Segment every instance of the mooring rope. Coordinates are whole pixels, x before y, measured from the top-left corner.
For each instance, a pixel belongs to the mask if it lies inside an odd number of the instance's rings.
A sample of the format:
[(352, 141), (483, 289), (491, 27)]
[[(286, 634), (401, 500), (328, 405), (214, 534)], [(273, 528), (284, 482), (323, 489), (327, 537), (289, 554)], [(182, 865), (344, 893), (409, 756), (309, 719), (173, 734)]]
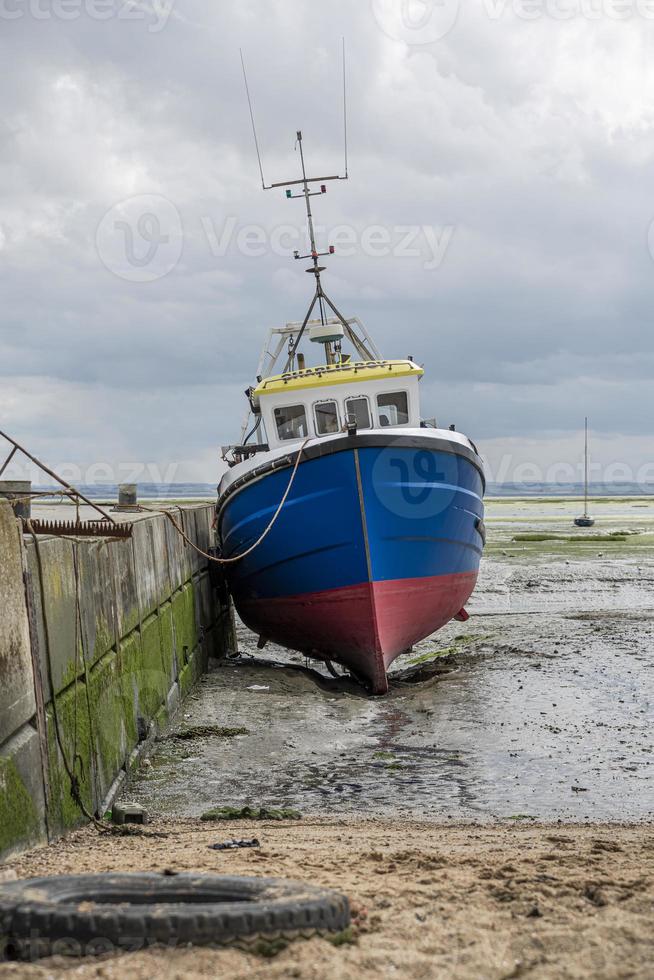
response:
[[(311, 437), (307, 437), (299, 448), (288, 485), (282, 498), (271, 520), (258, 539), (245, 551), (238, 555), (227, 558), (220, 558), (205, 551), (198, 546), (188, 537), (171, 512), (162, 507), (156, 507), (139, 504), (139, 510), (164, 514), (189, 546), (207, 560), (221, 565), (234, 563), (243, 559), (253, 552), (266, 538), (275, 524), (291, 491), (303, 453)], [(12, 497), (9, 503), (17, 503), (43, 496), (72, 496), (64, 491), (56, 491), (54, 492), (34, 492), (22, 497)], [(36, 541), (35, 533), (30, 521), (26, 521), (25, 525)]]
[(11, 505), (16, 504), (30, 502), (36, 498), (51, 497), (74, 497), (75, 495), (68, 491), (64, 490), (58, 490), (54, 491), (31, 491), (22, 495), (16, 495), (10, 491), (4, 491), (2, 495), (2, 499), (6, 499)]
[(238, 555), (227, 558), (219, 558), (206, 552), (194, 543), (186, 534), (175, 519), (171, 511), (161, 508), (150, 507), (141, 505), (143, 510), (164, 514), (170, 521), (187, 544), (203, 557), (218, 564), (230, 564), (241, 560), (250, 554), (262, 543), (274, 526), (282, 510), (292, 488), (303, 453), (311, 437), (307, 437), (301, 445), (293, 468), (292, 473), (284, 494), (271, 520), (258, 539), (245, 551)]
[[(79, 569), (75, 554), (74, 569), (76, 584), (75, 672), (74, 711), (74, 761), (71, 769), (64, 745), (52, 664), (50, 637), (44, 583), (43, 565), (39, 541), (30, 519), (23, 522), (33, 541), (36, 555), (43, 620), (45, 644), (45, 657), (50, 688), (56, 741), (70, 782), (70, 794), (82, 814), (99, 831), (104, 832), (141, 834), (154, 837), (164, 837), (168, 835), (135, 828), (117, 827), (100, 820), (87, 809), (81, 794), (80, 780), (74, 770), (77, 759), (77, 697), (79, 648), (78, 643), (78, 629), (81, 633), (81, 611), (79, 603)], [(146, 507), (141, 509), (164, 514), (189, 546), (209, 561), (219, 564), (228, 564), (241, 560), (253, 552), (265, 539), (272, 529), (280, 515), (293, 486), (302, 456), (311, 437), (307, 437), (299, 449), (288, 484), (271, 520), (257, 540), (245, 551), (238, 555), (223, 559), (210, 554), (201, 549), (188, 537), (171, 512), (162, 508)]]

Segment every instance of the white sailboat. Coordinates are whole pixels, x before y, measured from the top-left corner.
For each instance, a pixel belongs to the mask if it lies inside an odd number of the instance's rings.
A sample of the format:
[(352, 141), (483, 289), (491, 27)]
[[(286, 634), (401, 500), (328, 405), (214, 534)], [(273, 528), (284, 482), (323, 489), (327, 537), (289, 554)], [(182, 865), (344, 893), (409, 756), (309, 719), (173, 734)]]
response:
[(595, 519), (588, 514), (588, 419), (586, 416), (585, 421), (585, 447), (584, 470), (584, 511), (582, 515), (574, 519), (575, 526), (580, 527), (593, 527), (595, 523)]

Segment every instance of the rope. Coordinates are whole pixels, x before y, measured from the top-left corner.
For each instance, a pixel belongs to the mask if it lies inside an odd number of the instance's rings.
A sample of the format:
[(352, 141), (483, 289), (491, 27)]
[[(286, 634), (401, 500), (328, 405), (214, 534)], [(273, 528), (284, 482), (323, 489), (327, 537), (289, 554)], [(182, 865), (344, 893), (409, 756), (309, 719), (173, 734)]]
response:
[(44, 491), (31, 491), (27, 494), (18, 496), (10, 491), (4, 491), (1, 495), (2, 499), (6, 499), (11, 504), (28, 502), (36, 498), (49, 497), (62, 497), (66, 496), (70, 498), (75, 496), (68, 491), (62, 490), (48, 492)]
[(197, 546), (186, 534), (175, 519), (172, 512), (164, 509), (144, 506), (142, 509), (164, 514), (170, 521), (187, 544), (203, 557), (218, 564), (230, 564), (241, 560), (253, 552), (263, 541), (272, 529), (280, 514), (292, 488), (302, 455), (311, 438), (307, 437), (300, 447), (287, 488), (271, 520), (260, 536), (247, 550), (236, 556), (228, 558), (219, 558), (206, 552)]
[[(139, 828), (116, 827), (96, 818), (87, 808), (81, 795), (80, 780), (73, 770), (78, 760), (77, 745), (77, 700), (79, 645), (78, 641), (81, 635), (81, 615), (79, 591), (79, 572), (76, 553), (74, 559), (76, 586), (74, 725), (73, 768), (69, 762), (64, 745), (52, 665), (50, 637), (45, 595), (42, 557), (38, 537), (29, 518), (24, 524), (33, 541), (36, 555), (43, 618), (47, 672), (50, 685), (56, 741), (70, 782), (70, 794), (83, 815), (100, 832), (140, 834), (144, 836), (163, 837), (168, 834), (144, 831)], [(292, 489), (302, 456), (311, 437), (307, 437), (299, 449), (288, 484), (271, 520), (257, 540), (244, 552), (239, 555), (224, 559), (211, 555), (200, 548), (188, 537), (171, 512), (160, 508), (146, 507), (142, 509), (165, 514), (187, 544), (208, 560), (221, 564), (229, 564), (240, 560), (250, 554), (263, 542), (274, 526)]]
[[(51, 691), (54, 724), (56, 739), (70, 783), (71, 796), (83, 815), (93, 824), (96, 829), (103, 832), (136, 833), (146, 836), (167, 836), (129, 828), (115, 827), (97, 819), (87, 808), (82, 798), (79, 779), (70, 765), (65, 750), (60, 720), (52, 665), (49, 629), (45, 597), (43, 567), (39, 541), (29, 518), (25, 525), (33, 540), (36, 554), (43, 618), (47, 672)], [(187, 536), (170, 511), (157, 508), (142, 508), (150, 511), (163, 513), (171, 522), (183, 539), (198, 553), (208, 560), (221, 564), (228, 564), (241, 560), (252, 552), (263, 542), (274, 526), (292, 489), (302, 456), (311, 437), (307, 437), (299, 449), (287, 487), (271, 520), (257, 540), (244, 552), (239, 555), (224, 559), (209, 554), (201, 549)], [(79, 651), (77, 641), (80, 622), (78, 567), (75, 560), (76, 594), (75, 664), (77, 669)], [(76, 668), (75, 675), (74, 766), (77, 760), (77, 696), (78, 672)]]

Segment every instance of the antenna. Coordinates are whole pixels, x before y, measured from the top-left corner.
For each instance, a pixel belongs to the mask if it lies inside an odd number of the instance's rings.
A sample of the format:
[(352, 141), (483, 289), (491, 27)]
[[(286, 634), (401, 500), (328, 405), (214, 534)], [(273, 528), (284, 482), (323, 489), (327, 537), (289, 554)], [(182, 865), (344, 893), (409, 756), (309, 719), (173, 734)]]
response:
[[(325, 311), (325, 303), (329, 306), (342, 325), (346, 334), (350, 334), (349, 324), (324, 291), (321, 282), (321, 273), (326, 267), (319, 265), (318, 258), (335, 253), (335, 246), (329, 245), (327, 251), (317, 252), (310, 197), (326, 193), (325, 183), (321, 183), (319, 190), (311, 192), (309, 185), (312, 181), (319, 180), (326, 181), (332, 179), (347, 179), (347, 177), (315, 178), (307, 178), (304, 156), (302, 132), (298, 130), (296, 134), (296, 144), (299, 148), (302, 173), (302, 179), (288, 181), (273, 186), (287, 186), (286, 195), (289, 199), (304, 197), (306, 208), (311, 252), (302, 256), (296, 249), (294, 256), (295, 260), (310, 258), (313, 264), (305, 271), (315, 276), (316, 288), (313, 298), (298, 334), (290, 345), (285, 371), (290, 370), (297, 350), (316, 303), (318, 303), (322, 325), (326, 324)], [(295, 195), (288, 185), (297, 185), (302, 184), (302, 190)], [(330, 354), (327, 349), (328, 359)]]
[[(289, 370), (294, 361), (297, 349), (317, 302), (322, 325), (326, 323), (325, 304), (330, 308), (342, 325), (347, 336), (352, 334), (350, 325), (325, 293), (322, 287), (320, 276), (325, 267), (318, 264), (318, 259), (326, 255), (333, 255), (336, 249), (330, 245), (327, 251), (321, 252), (317, 251), (310, 197), (325, 194), (327, 190), (325, 185), (330, 180), (348, 180), (347, 109), (345, 37), (342, 41), (343, 102), (344, 163), (345, 173), (320, 177), (307, 177), (302, 140), (302, 133), (299, 129), (296, 134), (296, 150), (299, 146), (302, 176), (297, 179), (279, 181), (266, 185), (264, 175), (252, 104), (243, 54), (240, 49), (241, 60), (255, 145), (263, 189), (286, 188), (286, 197), (290, 199), (304, 197), (305, 201), (311, 252), (306, 255), (300, 255), (299, 250), (294, 252), (294, 259), (312, 259), (312, 264), (306, 271), (314, 275), (316, 287), (313, 299), (299, 331), (294, 340), (289, 342), (288, 356), (285, 371)], [(330, 345), (326, 344), (328, 362), (332, 355)], [(319, 183), (319, 190), (311, 191), (309, 185)], [(302, 186), (299, 193), (294, 194), (290, 187)]]
[(251, 98), (248, 83), (243, 53), (242, 49), (239, 49), (247, 98), (255, 145), (258, 161), (261, 179), (263, 188), (266, 189), (266, 187), (262, 165), (261, 157), (257, 135)]
[(345, 175), (346, 180), (348, 177), (348, 163), (347, 120), (346, 78), (346, 65), (345, 42), (345, 37), (342, 37), (342, 64), (343, 86), (343, 120), (344, 142), (344, 153)]
[(342, 43), (343, 106), (344, 163), (344, 174), (333, 175), (321, 177), (309, 178), (303, 177), (302, 179), (277, 182), (266, 185), (265, 180), (259, 143), (256, 128), (252, 100), (249, 87), (243, 51), (239, 49), (247, 99), (255, 146), (263, 189), (267, 190), (301, 184), (305, 182), (312, 183), (348, 179), (348, 139), (347, 116), (345, 42), (345, 38), (343, 36)]

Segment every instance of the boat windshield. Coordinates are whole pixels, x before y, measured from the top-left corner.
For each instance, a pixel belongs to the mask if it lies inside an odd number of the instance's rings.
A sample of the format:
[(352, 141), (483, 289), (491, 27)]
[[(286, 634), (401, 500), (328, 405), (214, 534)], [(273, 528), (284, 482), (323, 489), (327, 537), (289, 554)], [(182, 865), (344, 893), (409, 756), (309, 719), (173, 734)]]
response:
[(340, 428), (337, 403), (334, 401), (326, 401), (315, 404), (316, 431), (318, 435), (332, 434), (338, 432)]
[(304, 405), (295, 405), (275, 408), (274, 412), (277, 431), (280, 440), (287, 440), (307, 437), (308, 431), (306, 412)]
[(371, 427), (369, 404), (366, 397), (362, 396), (360, 397), (350, 398), (346, 399), (345, 403), (346, 413), (354, 417), (356, 421), (356, 425), (358, 429), (366, 429)]
[(390, 426), (403, 425), (408, 423), (409, 418), (407, 392), (402, 392), (385, 393), (377, 396), (377, 401), (379, 420), (381, 427)]

